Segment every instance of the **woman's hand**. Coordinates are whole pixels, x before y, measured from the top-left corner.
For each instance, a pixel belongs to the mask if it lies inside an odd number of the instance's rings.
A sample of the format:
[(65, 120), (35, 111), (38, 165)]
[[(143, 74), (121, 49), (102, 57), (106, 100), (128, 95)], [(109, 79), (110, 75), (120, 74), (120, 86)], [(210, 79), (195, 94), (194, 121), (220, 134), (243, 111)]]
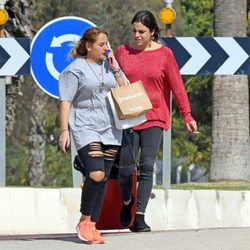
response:
[(62, 131), (59, 137), (59, 146), (62, 152), (66, 153), (66, 152), (70, 145), (70, 135), (68, 130), (63, 130), (65, 131)]
[(109, 54), (108, 52), (107, 60), (109, 64), (110, 69), (113, 71), (117, 70), (118, 67), (117, 66), (115, 63), (115, 59), (116, 60), (112, 49), (110, 48), (108, 48)]
[(110, 48), (108, 48), (109, 54), (108, 52), (107, 60), (109, 64), (109, 66), (112, 71), (117, 82), (119, 86), (122, 86), (127, 85), (127, 81), (121, 73), (121, 71), (118, 64), (116, 60), (112, 49)]
[(195, 120), (193, 120), (187, 123), (186, 122), (186, 126), (188, 131), (189, 132), (195, 135), (196, 133), (197, 135), (197, 124)]

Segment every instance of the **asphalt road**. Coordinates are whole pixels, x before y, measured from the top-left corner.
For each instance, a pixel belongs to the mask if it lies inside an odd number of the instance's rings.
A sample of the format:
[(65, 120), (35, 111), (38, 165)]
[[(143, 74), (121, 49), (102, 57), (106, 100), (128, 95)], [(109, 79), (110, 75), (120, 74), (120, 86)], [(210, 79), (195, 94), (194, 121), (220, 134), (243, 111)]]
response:
[(160, 250), (250, 250), (250, 228), (228, 228), (226, 229), (215, 229), (193, 230), (163, 231), (159, 232), (141, 233), (119, 232), (106, 232), (103, 234), (107, 241), (105, 245), (90, 244), (85, 244), (78, 240), (77, 235), (57, 235), (21, 236), (0, 236), (0, 250), (84, 250), (94, 249), (111, 250), (153, 250), (151, 249)]

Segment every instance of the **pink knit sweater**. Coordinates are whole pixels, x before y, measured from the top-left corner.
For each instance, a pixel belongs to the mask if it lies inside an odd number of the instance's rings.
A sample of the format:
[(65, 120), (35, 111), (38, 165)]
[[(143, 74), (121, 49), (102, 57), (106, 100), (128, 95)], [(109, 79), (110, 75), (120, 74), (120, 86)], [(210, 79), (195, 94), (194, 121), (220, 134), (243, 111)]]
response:
[(131, 83), (141, 80), (154, 108), (146, 114), (147, 118), (146, 122), (134, 128), (136, 130), (148, 128), (154, 126), (162, 127), (164, 130), (168, 130), (170, 126), (170, 92), (172, 91), (176, 102), (180, 111), (180, 114), (184, 116), (184, 122), (187, 123), (195, 119), (191, 116), (191, 112), (187, 94), (180, 74), (179, 69), (174, 57), (172, 50), (164, 46), (155, 50), (149, 50), (143, 51), (134, 49), (126, 45), (122, 45), (117, 48), (116, 57), (119, 64), (123, 72), (124, 72)]

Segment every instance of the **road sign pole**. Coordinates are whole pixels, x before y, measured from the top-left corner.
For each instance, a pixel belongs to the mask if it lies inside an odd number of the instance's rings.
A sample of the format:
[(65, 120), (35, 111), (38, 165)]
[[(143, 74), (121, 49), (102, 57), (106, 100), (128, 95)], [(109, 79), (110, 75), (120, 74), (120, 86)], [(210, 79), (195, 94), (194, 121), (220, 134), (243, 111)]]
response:
[[(170, 189), (171, 183), (171, 123), (170, 121), (170, 126), (168, 131), (163, 133), (163, 170), (162, 168), (163, 177), (162, 175), (163, 181), (163, 185), (164, 189)], [(172, 4), (175, 0), (164, 0), (165, 4), (166, 2), (166, 7), (161, 10), (159, 15), (161, 22), (165, 24), (166, 26), (166, 37), (172, 37), (171, 30), (173, 21), (174, 21), (176, 17), (176, 13), (174, 9), (172, 8)], [(170, 93), (170, 119), (172, 115), (172, 93)]]
[(5, 77), (1, 77), (0, 75), (0, 187), (2, 187), (6, 185), (6, 142), (5, 123), (6, 118), (5, 116), (6, 110), (6, 106), (5, 102), (6, 98), (6, 89), (5, 91), (6, 86), (5, 81)]
[[(163, 176), (163, 185), (164, 189), (170, 189), (171, 183), (171, 118), (170, 121), (170, 126), (168, 130), (168, 131), (163, 133), (163, 172), (162, 170)], [(170, 115), (172, 112), (172, 92), (170, 95)]]

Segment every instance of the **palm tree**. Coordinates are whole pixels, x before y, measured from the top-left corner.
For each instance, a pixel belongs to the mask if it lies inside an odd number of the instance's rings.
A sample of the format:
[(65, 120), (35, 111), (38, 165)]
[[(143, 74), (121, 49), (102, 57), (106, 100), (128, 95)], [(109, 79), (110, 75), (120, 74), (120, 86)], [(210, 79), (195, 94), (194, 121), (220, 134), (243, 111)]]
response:
[[(248, 77), (245, 75), (235, 75), (231, 76), (225, 75), (214, 76), (213, 83), (213, 109), (212, 132), (212, 145), (211, 154), (210, 177), (210, 181), (231, 180), (241, 180), (250, 181), (250, 162), (249, 127), (249, 92)], [(215, 36), (240, 37), (246, 36), (247, 22), (246, 16), (247, 4), (247, 0), (214, 0), (214, 26)]]

